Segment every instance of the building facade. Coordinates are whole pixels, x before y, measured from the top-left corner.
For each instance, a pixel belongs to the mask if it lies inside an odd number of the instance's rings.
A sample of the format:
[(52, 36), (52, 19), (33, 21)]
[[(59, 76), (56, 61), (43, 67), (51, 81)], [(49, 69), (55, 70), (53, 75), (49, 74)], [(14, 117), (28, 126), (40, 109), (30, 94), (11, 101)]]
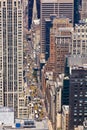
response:
[(45, 0), (41, 0), (41, 9), (40, 13), (41, 25), (41, 53), (44, 53), (45, 55), (45, 18), (49, 18), (51, 16), (49, 15), (55, 14), (59, 17), (65, 17), (70, 19), (73, 24), (73, 15), (74, 5), (74, 1), (72, 0), (66, 0), (68, 1), (62, 0), (50, 0), (49, 2)]
[(87, 46), (86, 48), (87, 44), (87, 22), (85, 21), (81, 21), (81, 23), (75, 25), (75, 28), (72, 34), (72, 41), (70, 45), (70, 53), (76, 55), (82, 54), (81, 55), (87, 54)]
[(68, 34), (67, 36), (67, 32), (65, 35), (59, 35), (61, 36), (57, 35), (56, 38), (56, 74), (57, 76), (62, 73), (64, 73), (65, 61), (65, 56), (69, 54), (69, 46), (71, 39), (71, 35)]
[(87, 17), (87, 1), (86, 0), (82, 0), (82, 12), (81, 19), (86, 19)]
[(13, 107), (14, 109), (15, 117), (19, 117), (19, 101), (20, 93), (22, 93), (23, 89), (23, 21), (22, 10), (21, 1), (19, 0), (0, 0), (0, 105), (9, 107)]
[(53, 130), (60, 129), (61, 127), (61, 96), (62, 84), (63, 86), (62, 81), (63, 75), (60, 75), (58, 79), (55, 80), (57, 81), (53, 81), (53, 79), (49, 80), (49, 78), (46, 82), (46, 91), (45, 96), (46, 100), (45, 98), (47, 112), (48, 112), (49, 119), (51, 120), (52, 124)]
[(83, 125), (83, 123), (87, 118), (87, 71), (86, 67), (87, 67), (86, 65), (81, 67), (75, 67), (77, 68), (73, 67), (72, 69), (70, 79), (70, 87), (69, 102), (69, 108), (70, 106), (69, 113), (70, 113), (69, 116), (69, 130), (75, 130), (73, 129), (79, 126), (79, 125)]
[(62, 130), (69, 130), (69, 106), (65, 105), (63, 105), (62, 108)]
[[(71, 37), (73, 29), (73, 28), (71, 23), (69, 23), (69, 19), (67, 18), (57, 18), (59, 19), (54, 19), (53, 22), (53, 27), (52, 27), (50, 32), (50, 36), (51, 38), (54, 34), (54, 40), (55, 48), (55, 52), (54, 50), (55, 57), (54, 57), (55, 59), (55, 68), (56, 74), (57, 76), (62, 73), (64, 73), (65, 59), (65, 57), (68, 53), (69, 55), (69, 47), (72, 40), (71, 41)], [(50, 53), (51, 54), (52, 51), (54, 47), (54, 44), (52, 47), (51, 43), (52, 44), (51, 42), (53, 42), (52, 38), (50, 41)], [(50, 56), (50, 60), (51, 59), (54, 55), (50, 55)]]

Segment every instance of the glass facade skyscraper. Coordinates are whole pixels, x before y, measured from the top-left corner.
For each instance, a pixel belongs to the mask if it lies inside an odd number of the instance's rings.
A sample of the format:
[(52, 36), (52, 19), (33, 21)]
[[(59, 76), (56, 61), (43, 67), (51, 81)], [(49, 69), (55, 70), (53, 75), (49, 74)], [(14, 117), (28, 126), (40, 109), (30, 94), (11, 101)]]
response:
[(84, 124), (83, 123), (87, 118), (87, 68), (86, 68), (82, 66), (83, 67), (73, 68), (72, 70), (72, 74), (70, 76), (70, 84), (69, 99), (69, 105), (70, 109), (69, 114), (70, 118), (69, 116), (69, 130), (74, 130), (74, 128), (79, 126), (80, 124), (80, 126)]

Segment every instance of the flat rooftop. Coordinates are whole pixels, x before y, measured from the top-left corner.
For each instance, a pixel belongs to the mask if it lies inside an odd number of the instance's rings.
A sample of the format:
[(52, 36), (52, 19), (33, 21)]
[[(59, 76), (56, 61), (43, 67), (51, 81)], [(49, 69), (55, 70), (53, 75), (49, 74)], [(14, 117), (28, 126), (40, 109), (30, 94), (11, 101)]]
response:
[(16, 130), (20, 129), (18, 130), (49, 130), (48, 127), (48, 122), (45, 118), (45, 120), (39, 121), (34, 121), (35, 125), (35, 128), (22, 128), (24, 127), (17, 128), (8, 126), (4, 126), (2, 127), (3, 126), (0, 126), (0, 130), (3, 130), (3, 129), (4, 128), (4, 130)]
[(13, 108), (7, 107), (0, 107), (0, 112), (14, 112)]
[(41, 3), (74, 3), (74, 0), (65, 0), (67, 1), (63, 0), (48, 0), (50, 1), (46, 0), (41, 0)]

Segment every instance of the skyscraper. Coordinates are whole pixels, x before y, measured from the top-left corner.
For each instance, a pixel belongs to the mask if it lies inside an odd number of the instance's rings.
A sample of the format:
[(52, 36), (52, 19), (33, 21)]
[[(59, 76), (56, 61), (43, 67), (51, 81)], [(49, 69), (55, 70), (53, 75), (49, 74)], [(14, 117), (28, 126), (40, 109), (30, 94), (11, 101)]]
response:
[(55, 47), (55, 51), (53, 51), (53, 47), (52, 42), (53, 42), (51, 38), (50, 39), (50, 60), (54, 58), (52, 52), (56, 53), (55, 54), (55, 66), (56, 74), (57, 76), (62, 73), (64, 73), (65, 59), (65, 55), (69, 54), (69, 44), (72, 42), (71, 37), (73, 29), (72, 24), (70, 23), (68, 18), (58, 18), (53, 20), (53, 25), (50, 31), (50, 37), (54, 35), (54, 41)]
[(83, 66), (79, 67), (75, 67), (77, 68), (73, 67), (72, 69), (72, 73), (70, 77), (70, 93), (69, 100), (70, 98), (69, 104), (70, 110), (69, 112), (70, 116), (69, 121), (70, 119), (69, 126), (69, 130), (74, 130), (74, 128), (80, 126), (78, 125), (83, 125), (83, 123), (87, 118), (87, 66), (85, 67), (86, 66)]
[(19, 97), (23, 90), (23, 23), (22, 10), (21, 1), (19, 0), (0, 0), (0, 105), (10, 107), (14, 107), (15, 117), (19, 117)]
[(39, 20), (40, 16), (40, 0), (33, 0), (28, 0), (28, 29), (32, 28), (31, 27), (33, 14), (33, 10), (34, 6), (32, 5), (34, 5), (34, 1), (35, 1), (36, 5), (36, 10), (37, 8), (36, 12), (37, 10), (37, 17)]
[(74, 1), (72, 0), (66, 0), (68, 1), (62, 0), (51, 0), (49, 1), (45, 0), (41, 0), (41, 9), (40, 13), (41, 25), (41, 53), (44, 53), (45, 55), (45, 49), (46, 51), (45, 46), (45, 18), (50, 18), (50, 15), (55, 14), (59, 17), (65, 17), (70, 19), (73, 24), (73, 17), (74, 5)]

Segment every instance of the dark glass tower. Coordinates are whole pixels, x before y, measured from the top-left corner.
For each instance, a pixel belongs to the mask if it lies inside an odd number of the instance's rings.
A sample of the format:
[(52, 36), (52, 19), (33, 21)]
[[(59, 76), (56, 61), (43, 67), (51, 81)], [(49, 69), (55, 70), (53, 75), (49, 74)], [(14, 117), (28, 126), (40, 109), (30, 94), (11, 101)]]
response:
[(40, 19), (40, 0), (36, 0), (37, 13), (37, 18)]
[(52, 15), (54, 14), (50, 15), (50, 18), (46, 18), (45, 21), (45, 42), (46, 40), (45, 45), (45, 60), (47, 61), (50, 55), (50, 30), (53, 25), (53, 21), (56, 17), (56, 15)]
[(34, 0), (28, 0), (28, 29), (32, 28), (31, 27), (32, 20), (33, 12), (33, 4)]
[(69, 88), (70, 82), (69, 75), (70, 77), (69, 70), (70, 72), (69, 68), (68, 63), (68, 58), (66, 56), (65, 66), (65, 70), (63, 83), (62, 96), (62, 105), (69, 105)]
[(86, 120), (87, 118), (87, 68), (79, 67), (81, 68), (74, 68), (72, 69), (72, 73), (70, 77), (70, 83), (69, 102), (70, 112), (69, 110), (70, 115), (69, 120), (70, 118), (69, 125), (69, 130), (74, 130), (74, 127), (77, 127), (79, 125), (83, 125), (84, 120)]
[[(28, 31), (31, 27), (33, 14), (33, 8), (34, 0), (28, 0)], [(39, 20), (40, 16), (40, 0), (36, 0), (36, 4), (37, 12), (37, 17)]]
[(79, 8), (80, 4), (80, 0), (74, 0), (74, 25), (79, 22), (80, 18)]
[(46, 30), (45, 34), (46, 44), (45, 48), (46, 46), (45, 51), (45, 56), (46, 62), (48, 60), (50, 53), (50, 29), (52, 26), (52, 20), (50, 19), (48, 20), (47, 18), (45, 21), (45, 26)]

